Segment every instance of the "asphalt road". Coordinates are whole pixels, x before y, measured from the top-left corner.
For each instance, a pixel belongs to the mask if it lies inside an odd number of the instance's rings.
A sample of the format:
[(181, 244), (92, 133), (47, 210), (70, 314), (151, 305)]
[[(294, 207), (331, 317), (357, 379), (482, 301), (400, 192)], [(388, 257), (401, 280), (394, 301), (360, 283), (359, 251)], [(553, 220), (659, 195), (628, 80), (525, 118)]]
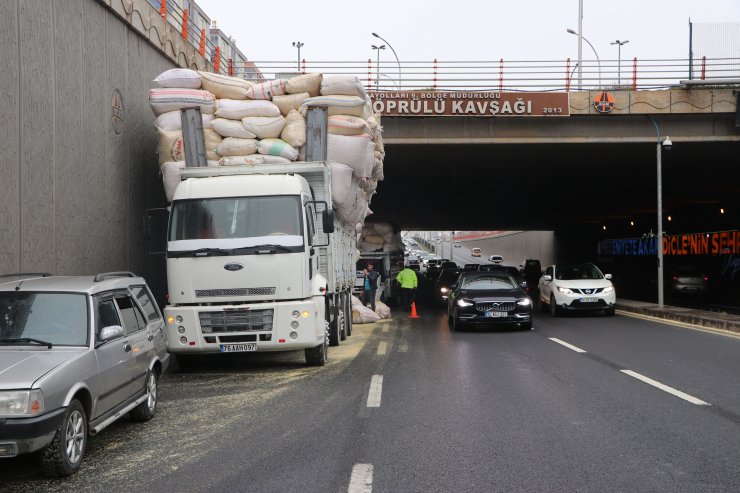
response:
[(185, 371), (174, 368), (163, 378), (161, 407), (155, 420), (141, 426), (124, 419), (90, 440), (88, 454), (79, 474), (67, 480), (42, 479), (32, 457), (0, 461), (0, 491), (189, 491), (322, 492), (361, 491), (390, 492), (597, 491), (740, 492), (740, 339), (675, 327), (620, 315), (555, 318), (537, 313), (534, 331), (491, 329), (450, 332), (444, 311), (420, 307), (420, 320), (397, 315), (393, 321), (355, 327), (355, 335), (329, 353), (333, 361), (322, 369), (304, 368), (301, 354), (262, 354), (206, 361), (200, 369)]

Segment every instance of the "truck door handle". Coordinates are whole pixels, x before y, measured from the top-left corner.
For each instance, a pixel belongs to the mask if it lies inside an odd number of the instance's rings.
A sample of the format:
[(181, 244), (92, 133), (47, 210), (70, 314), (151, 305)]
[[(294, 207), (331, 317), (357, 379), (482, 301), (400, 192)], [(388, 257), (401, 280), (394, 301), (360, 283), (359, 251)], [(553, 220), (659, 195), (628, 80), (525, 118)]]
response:
[(132, 348), (130, 343), (125, 343), (124, 346), (124, 351), (126, 352), (130, 352)]

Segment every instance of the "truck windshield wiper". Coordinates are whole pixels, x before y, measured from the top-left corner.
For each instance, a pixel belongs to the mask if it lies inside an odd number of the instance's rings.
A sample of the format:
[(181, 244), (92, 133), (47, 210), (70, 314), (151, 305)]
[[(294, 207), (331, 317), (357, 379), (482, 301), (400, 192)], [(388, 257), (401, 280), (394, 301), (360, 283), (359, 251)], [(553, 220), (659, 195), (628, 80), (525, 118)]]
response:
[(235, 248), (233, 251), (236, 252), (249, 252), (254, 251), (257, 253), (272, 253), (277, 250), (280, 250), (286, 252), (292, 252), (293, 250), (289, 247), (283, 245), (271, 244), (261, 244), (252, 246)]
[(194, 250), (174, 251), (168, 252), (170, 257), (203, 256), (223, 256), (232, 254), (232, 250), (227, 249), (215, 248), (201, 248)]
[(14, 344), (33, 343), (47, 346), (50, 350), (52, 347), (52, 343), (45, 341), (33, 338), (4, 338), (0, 340), (0, 345), (5, 344)]

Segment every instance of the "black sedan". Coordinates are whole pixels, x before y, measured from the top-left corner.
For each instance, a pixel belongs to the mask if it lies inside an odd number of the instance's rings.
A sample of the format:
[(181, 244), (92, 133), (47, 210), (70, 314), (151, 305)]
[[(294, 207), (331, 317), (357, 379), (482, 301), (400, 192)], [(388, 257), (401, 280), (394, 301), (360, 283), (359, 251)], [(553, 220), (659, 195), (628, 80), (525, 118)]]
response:
[(532, 326), (532, 300), (515, 280), (505, 272), (498, 271), (488, 272), (463, 272), (458, 281), (453, 287), (448, 299), (448, 321), (452, 330), (460, 330), (465, 324), (514, 324), (524, 330), (530, 330)]

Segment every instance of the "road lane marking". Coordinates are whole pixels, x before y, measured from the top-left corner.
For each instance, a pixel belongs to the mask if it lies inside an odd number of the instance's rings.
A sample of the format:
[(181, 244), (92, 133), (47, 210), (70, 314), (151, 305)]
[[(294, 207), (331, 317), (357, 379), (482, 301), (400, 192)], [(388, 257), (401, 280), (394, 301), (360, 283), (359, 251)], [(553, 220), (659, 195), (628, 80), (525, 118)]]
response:
[(381, 341), (378, 345), (377, 354), (380, 355), (385, 355), (387, 351), (387, 342), (383, 341)]
[(388, 325), (385, 325), (382, 330), (383, 333), (388, 333), (389, 331), (390, 330)]
[(586, 353), (586, 351), (577, 347), (566, 342), (556, 338), (550, 337), (549, 339), (552, 341), (564, 346), (578, 353)]
[(405, 341), (401, 341), (399, 345), (398, 351), (401, 353), (407, 353), (408, 351), (408, 343)]
[(383, 375), (373, 375), (371, 381), (366, 407), (380, 407), (381, 398), (383, 381)]
[(352, 471), (348, 489), (348, 493), (372, 493), (373, 469), (373, 464), (354, 464)]
[(709, 406), (712, 405), (697, 398), (666, 385), (631, 370), (622, 369), (621, 372), (666, 392), (689, 402), (696, 405)]

